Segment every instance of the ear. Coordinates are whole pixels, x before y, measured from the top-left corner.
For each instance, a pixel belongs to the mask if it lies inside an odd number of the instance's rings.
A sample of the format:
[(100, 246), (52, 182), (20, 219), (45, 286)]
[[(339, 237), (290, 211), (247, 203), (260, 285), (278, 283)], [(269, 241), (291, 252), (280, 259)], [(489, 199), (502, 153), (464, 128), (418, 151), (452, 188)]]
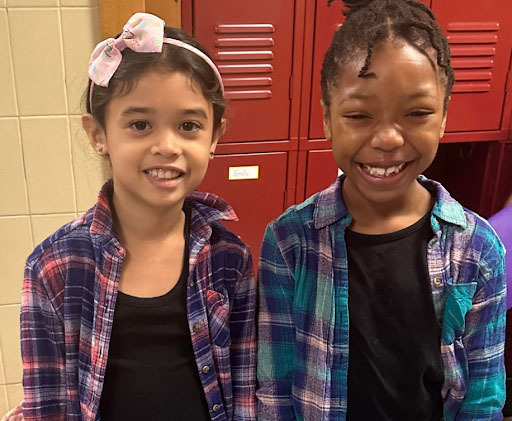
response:
[(210, 152), (214, 154), (216, 147), (219, 140), (224, 134), (226, 130), (226, 119), (222, 118), (219, 126), (213, 135), (212, 142), (210, 146)]
[(331, 131), (330, 116), (330, 112), (328, 106), (321, 99), (321, 105), (323, 113), (323, 128), (326, 139), (330, 141), (332, 138)]
[(90, 113), (85, 113), (87, 114), (82, 115), (82, 125), (89, 139), (89, 141), (94, 150), (98, 152), (101, 155), (108, 155), (108, 148), (106, 140), (106, 135), (104, 130)]
[(444, 136), (445, 130), (447, 119), (447, 112), (445, 112), (443, 118), (441, 125), (440, 134), (440, 139)]

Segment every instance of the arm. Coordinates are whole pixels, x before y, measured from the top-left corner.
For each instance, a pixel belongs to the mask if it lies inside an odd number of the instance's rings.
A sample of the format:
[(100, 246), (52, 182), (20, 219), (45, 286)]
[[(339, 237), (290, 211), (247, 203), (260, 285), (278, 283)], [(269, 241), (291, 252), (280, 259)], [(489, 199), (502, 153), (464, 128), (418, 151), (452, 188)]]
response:
[[(21, 316), (21, 347), (23, 367), (23, 383), (24, 397), (22, 405), (24, 420), (66, 420), (66, 412), (65, 344), (63, 323), (48, 296), (44, 281), (49, 276), (37, 273), (31, 265), (27, 264), (22, 291)], [(53, 272), (58, 272), (55, 267)]]
[(472, 307), (466, 315), (466, 327), (463, 341), (467, 353), (469, 377), (467, 392), (456, 420), (502, 420), (502, 410), (505, 400), (505, 378), (504, 355), (505, 328), (506, 312), (506, 283), (505, 274), (504, 251), (498, 240), (494, 240), (495, 244), (489, 248), (489, 252), (484, 260), (488, 262), (481, 271), (481, 275), (485, 280), (482, 287), (477, 291), (473, 299)]
[(266, 231), (261, 250), (258, 279), (259, 295), (258, 340), (258, 376), (259, 388), (257, 392), (258, 404), (258, 421), (286, 421), (295, 419), (294, 411), (292, 403), (292, 386), (293, 376), (295, 331), (293, 321), (293, 297), (294, 293), (293, 278), (285, 261), (270, 225)]
[(256, 300), (256, 287), (251, 256), (248, 249), (240, 277), (236, 283), (230, 317), (231, 346), (230, 350), (231, 359), (234, 417), (234, 421), (243, 421), (256, 420), (256, 399), (255, 395), (256, 383), (256, 326), (255, 322)]

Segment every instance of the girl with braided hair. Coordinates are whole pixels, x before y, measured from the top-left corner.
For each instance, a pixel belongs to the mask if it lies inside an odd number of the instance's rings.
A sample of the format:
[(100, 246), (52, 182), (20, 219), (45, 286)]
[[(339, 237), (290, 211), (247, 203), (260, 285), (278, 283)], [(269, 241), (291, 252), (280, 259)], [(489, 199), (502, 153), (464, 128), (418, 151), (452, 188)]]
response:
[(329, 187), (290, 209), (268, 225), (261, 250), (259, 274), (258, 420), (500, 420), (505, 396), (504, 349), (506, 297), (503, 245), (487, 222), (452, 198), (442, 185), (421, 175), (433, 161), (446, 124), (447, 108), (454, 79), (448, 45), (430, 9), (415, 0), (346, 0), (346, 21), (334, 36), (323, 63), (321, 79), (324, 132), (332, 144), (334, 158), (343, 174)]

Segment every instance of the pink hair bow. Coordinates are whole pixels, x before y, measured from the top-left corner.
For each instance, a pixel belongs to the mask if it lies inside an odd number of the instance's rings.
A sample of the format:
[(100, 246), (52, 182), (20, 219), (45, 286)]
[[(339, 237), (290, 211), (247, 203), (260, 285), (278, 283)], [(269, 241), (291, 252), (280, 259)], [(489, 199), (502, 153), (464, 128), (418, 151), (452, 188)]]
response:
[(123, 33), (116, 39), (112, 38), (107, 39), (98, 44), (92, 53), (89, 65), (88, 75), (92, 82), (100, 86), (107, 87), (111, 78), (119, 66), (122, 59), (122, 51), (127, 47), (136, 52), (161, 52), (162, 48), (165, 22), (156, 16), (145, 13), (135, 13), (129, 20), (123, 29)]

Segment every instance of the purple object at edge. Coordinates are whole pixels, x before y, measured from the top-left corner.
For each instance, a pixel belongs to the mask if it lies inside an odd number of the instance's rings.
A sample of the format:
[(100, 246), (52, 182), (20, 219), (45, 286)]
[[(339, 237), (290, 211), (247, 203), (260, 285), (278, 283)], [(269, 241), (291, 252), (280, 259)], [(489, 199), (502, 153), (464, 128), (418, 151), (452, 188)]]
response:
[(489, 218), (489, 222), (495, 230), (504, 244), (507, 251), (505, 260), (506, 262), (507, 286), (507, 310), (512, 307), (512, 204), (511, 204), (494, 215)]

